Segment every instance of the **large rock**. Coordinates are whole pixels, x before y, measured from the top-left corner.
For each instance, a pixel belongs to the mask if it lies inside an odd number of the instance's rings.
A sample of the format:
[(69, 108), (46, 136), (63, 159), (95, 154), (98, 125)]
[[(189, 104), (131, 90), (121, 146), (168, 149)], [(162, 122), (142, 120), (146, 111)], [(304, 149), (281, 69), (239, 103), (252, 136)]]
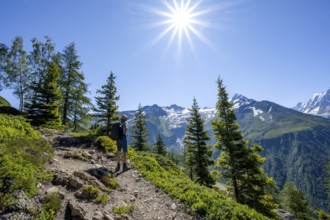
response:
[(30, 213), (37, 209), (37, 206), (29, 199), (28, 199), (23, 190), (18, 190), (13, 193), (11, 200), (12, 201), (10, 206), (7, 208), (12, 211), (13, 211)]
[(68, 203), (69, 208), (71, 212), (71, 217), (76, 219), (83, 220), (87, 220), (86, 215), (87, 213), (85, 209), (80, 205), (77, 202), (70, 200)]

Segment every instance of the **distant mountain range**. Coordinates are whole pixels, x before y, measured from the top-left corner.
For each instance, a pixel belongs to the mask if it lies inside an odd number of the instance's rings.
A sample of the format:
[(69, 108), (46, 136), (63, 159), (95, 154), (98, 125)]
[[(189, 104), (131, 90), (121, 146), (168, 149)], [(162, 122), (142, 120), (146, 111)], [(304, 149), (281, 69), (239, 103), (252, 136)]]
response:
[[(241, 95), (235, 95), (232, 99), (237, 117), (237, 121), (244, 136), (251, 143), (257, 143), (264, 147), (264, 151), (262, 153), (267, 159), (264, 165), (265, 171), (276, 180), (277, 184), (281, 188), (287, 179), (291, 179), (301, 190), (305, 192), (312, 206), (316, 208), (320, 208), (329, 209), (325, 186), (326, 166), (330, 149), (330, 120), (312, 115), (302, 113), (279, 105), (268, 101), (257, 101), (245, 97)], [(143, 107), (147, 122), (147, 128), (149, 132), (149, 144), (154, 144), (158, 133), (161, 134), (170, 152), (182, 152), (183, 146), (183, 140), (190, 113), (189, 109), (184, 108), (177, 105), (173, 105), (166, 107), (161, 107), (157, 105)], [(200, 113), (205, 122), (204, 126), (211, 138), (210, 144), (215, 143), (211, 124), (216, 115), (216, 109), (212, 108), (202, 108)], [(129, 116), (129, 124), (134, 117), (135, 111), (126, 111), (121, 112)], [(219, 155), (216, 150), (215, 154)]]
[(317, 93), (314, 94), (311, 99), (310, 98), (308, 102), (301, 102), (296, 105), (296, 106), (292, 108), (303, 113), (315, 115), (327, 118), (330, 118), (330, 89), (325, 92)]

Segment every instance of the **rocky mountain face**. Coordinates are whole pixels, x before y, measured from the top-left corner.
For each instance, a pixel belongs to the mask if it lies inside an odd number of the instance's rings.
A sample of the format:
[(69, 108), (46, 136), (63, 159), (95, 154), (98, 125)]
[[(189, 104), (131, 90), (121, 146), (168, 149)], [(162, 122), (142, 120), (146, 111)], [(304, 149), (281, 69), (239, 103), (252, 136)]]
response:
[[(268, 101), (257, 101), (245, 97), (241, 95), (235, 95), (232, 99), (237, 117), (237, 121), (244, 136), (251, 144), (257, 143), (264, 147), (263, 154), (267, 159), (264, 165), (265, 171), (276, 180), (277, 184), (281, 189), (287, 179), (293, 180), (299, 189), (305, 192), (312, 206), (328, 208), (326, 204), (328, 203), (324, 184), (326, 172), (325, 168), (330, 150), (330, 121), (323, 118), (301, 113), (292, 109), (287, 108)], [(149, 132), (149, 144), (152, 145), (155, 141), (158, 133), (161, 134), (167, 146), (169, 151), (180, 153), (183, 148), (183, 140), (187, 124), (190, 114), (189, 110), (176, 105), (172, 105), (168, 107), (161, 107), (157, 105), (147, 106), (143, 107), (147, 122), (147, 128)], [(204, 127), (208, 131), (211, 138), (210, 144), (215, 143), (211, 126), (211, 123), (214, 119), (216, 115), (216, 109), (212, 108), (204, 108), (199, 111), (205, 122)], [(127, 111), (123, 113), (129, 116), (129, 124), (134, 117), (135, 111)]]
[(308, 102), (301, 102), (296, 105), (296, 106), (292, 108), (303, 113), (315, 115), (327, 118), (330, 118), (330, 88), (328, 91), (319, 93), (315, 93), (311, 99), (310, 98)]

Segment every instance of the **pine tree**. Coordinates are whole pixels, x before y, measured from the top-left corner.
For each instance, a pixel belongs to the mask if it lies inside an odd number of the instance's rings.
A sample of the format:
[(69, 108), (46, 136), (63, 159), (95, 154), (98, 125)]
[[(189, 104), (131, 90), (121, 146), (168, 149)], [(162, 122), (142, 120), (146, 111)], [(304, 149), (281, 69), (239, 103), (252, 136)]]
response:
[(244, 141), (238, 125), (236, 122), (236, 116), (233, 109), (233, 104), (228, 99), (228, 95), (223, 84), (222, 80), (218, 77), (218, 99), (216, 107), (217, 109), (217, 118), (212, 124), (215, 137), (219, 142), (215, 145), (218, 149), (222, 150), (221, 155), (216, 165), (220, 168), (221, 176), (228, 180), (228, 190), (233, 193), (234, 198), (238, 203), (246, 204), (264, 214), (271, 217), (274, 215), (273, 210), (277, 206), (272, 195), (276, 190), (276, 186), (274, 180), (266, 175), (261, 166), (265, 159), (261, 157), (258, 153), (263, 150), (261, 146), (255, 144), (253, 147), (249, 147), (247, 141)]
[(111, 127), (111, 122), (117, 120), (118, 107), (116, 103), (119, 99), (119, 96), (117, 96), (117, 89), (115, 85), (115, 82), (116, 76), (111, 72), (107, 80), (107, 83), (101, 87), (101, 90), (97, 90), (97, 93), (101, 94), (101, 96), (95, 97), (97, 106), (98, 107), (94, 110), (99, 113), (98, 117), (99, 116), (101, 121), (105, 121), (105, 124), (106, 134), (109, 135)]
[(191, 112), (191, 116), (188, 122), (186, 133), (184, 139), (184, 143), (186, 151), (186, 162), (190, 178), (201, 184), (206, 186), (210, 186), (214, 185), (215, 181), (210, 174), (208, 167), (213, 164), (213, 160), (211, 160), (211, 152), (207, 143), (210, 139), (206, 131), (203, 126), (204, 121), (199, 113), (199, 107), (197, 102), (194, 97)]
[(143, 151), (147, 150), (147, 146), (148, 134), (146, 127), (147, 122), (146, 121), (141, 104), (139, 104), (138, 109), (135, 115), (133, 122), (131, 133), (132, 139), (133, 137), (133, 141), (132, 145), (135, 150), (139, 151)]
[(66, 47), (61, 55), (61, 67), (62, 73), (59, 82), (61, 86), (61, 90), (63, 95), (63, 102), (61, 108), (62, 121), (63, 125), (68, 125), (73, 126), (74, 131), (77, 127), (81, 127), (78, 122), (82, 122), (87, 115), (90, 107), (91, 107), (91, 103), (90, 99), (86, 95), (87, 91), (87, 84), (84, 83), (84, 75), (79, 71), (82, 65), (78, 58), (77, 52), (75, 48), (75, 44), (71, 43)]
[(283, 188), (280, 194), (282, 208), (290, 212), (298, 219), (312, 219), (310, 213), (308, 202), (303, 193), (297, 189), (293, 182), (289, 180), (287, 180), (283, 187)]
[(154, 145), (155, 147), (155, 152), (158, 154), (165, 156), (167, 155), (166, 146), (159, 132), (157, 138), (157, 139)]
[(70, 111), (71, 117), (70, 115), (70, 120), (69, 127), (73, 129), (73, 131), (80, 130), (78, 129), (82, 130), (86, 127), (89, 122), (87, 121), (91, 118), (90, 117), (88, 113), (92, 106), (90, 99), (87, 97), (85, 95), (87, 91), (87, 86), (85, 83), (81, 82), (81, 83), (73, 97), (71, 105), (72, 105), (72, 110)]
[(7, 73), (8, 79), (7, 79), (10, 86), (14, 91), (14, 93), (19, 99), (19, 110), (22, 111), (25, 103), (25, 99), (27, 95), (29, 89), (29, 85), (31, 76), (29, 69), (28, 61), (26, 52), (23, 48), (23, 37), (15, 37), (15, 39), (13, 40), (11, 48), (7, 56), (7, 64), (5, 70)]
[(34, 96), (31, 103), (27, 103), (28, 109), (28, 118), (32, 119), (31, 124), (37, 126), (43, 125), (50, 128), (61, 128), (61, 118), (59, 110), (60, 103), (62, 96), (59, 86), (57, 82), (60, 74), (58, 65), (54, 61), (48, 64), (46, 75), (44, 75), (44, 80), (31, 88), (34, 90)]
[(29, 58), (31, 69), (31, 73), (33, 77), (31, 80), (29, 97), (26, 102), (25, 107), (28, 114), (28, 118), (32, 119), (32, 125), (43, 125), (54, 128), (61, 128), (61, 117), (59, 112), (59, 108), (62, 96), (58, 82), (60, 75), (60, 69), (56, 62), (54, 62), (55, 54), (55, 47), (50, 38), (46, 36), (46, 43), (39, 42), (35, 37), (32, 41), (32, 45), (33, 49), (29, 56)]

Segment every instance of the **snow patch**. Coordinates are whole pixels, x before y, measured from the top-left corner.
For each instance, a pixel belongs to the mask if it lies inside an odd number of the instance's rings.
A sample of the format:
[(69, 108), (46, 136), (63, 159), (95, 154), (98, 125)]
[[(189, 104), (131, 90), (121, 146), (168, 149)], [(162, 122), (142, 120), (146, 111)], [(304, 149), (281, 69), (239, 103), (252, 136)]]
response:
[(264, 112), (260, 109), (256, 109), (255, 107), (250, 107), (250, 109), (252, 109), (254, 116), (255, 117), (263, 113)]

